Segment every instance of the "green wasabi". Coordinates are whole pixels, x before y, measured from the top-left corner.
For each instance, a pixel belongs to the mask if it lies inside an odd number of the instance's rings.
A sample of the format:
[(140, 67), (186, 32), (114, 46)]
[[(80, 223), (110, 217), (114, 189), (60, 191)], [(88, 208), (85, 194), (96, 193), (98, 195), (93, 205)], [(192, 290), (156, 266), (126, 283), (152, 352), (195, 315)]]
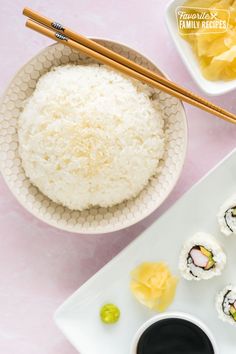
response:
[(101, 308), (100, 313), (100, 317), (103, 323), (104, 322), (106, 324), (113, 324), (117, 322), (119, 320), (120, 316), (120, 311), (118, 307), (116, 305), (112, 304), (106, 304)]

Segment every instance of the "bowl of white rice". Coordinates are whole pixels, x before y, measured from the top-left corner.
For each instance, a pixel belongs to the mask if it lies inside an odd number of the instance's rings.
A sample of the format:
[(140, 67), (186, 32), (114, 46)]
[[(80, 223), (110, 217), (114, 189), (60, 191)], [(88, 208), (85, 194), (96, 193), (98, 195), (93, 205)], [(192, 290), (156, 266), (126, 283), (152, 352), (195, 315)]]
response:
[[(91, 234), (115, 231), (129, 226), (143, 219), (156, 209), (167, 197), (176, 183), (182, 169), (186, 152), (187, 132), (185, 112), (179, 100), (122, 74), (60, 44), (48, 47), (27, 63), (15, 76), (5, 93), (0, 106), (0, 166), (2, 174), (10, 189), (21, 204), (35, 216), (47, 223), (64, 230), (80, 233)], [(105, 40), (96, 41), (152, 70), (163, 75), (151, 61), (135, 51), (121, 44)]]

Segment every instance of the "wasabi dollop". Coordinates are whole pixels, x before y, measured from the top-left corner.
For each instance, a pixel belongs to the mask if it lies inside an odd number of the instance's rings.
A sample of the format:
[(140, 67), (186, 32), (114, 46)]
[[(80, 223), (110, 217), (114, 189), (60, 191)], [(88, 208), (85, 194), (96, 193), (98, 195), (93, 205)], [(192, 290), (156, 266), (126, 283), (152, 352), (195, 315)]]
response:
[(120, 316), (120, 311), (118, 307), (116, 305), (112, 304), (106, 304), (101, 308), (100, 313), (100, 317), (103, 323), (104, 322), (106, 324), (113, 324), (117, 322), (119, 320)]

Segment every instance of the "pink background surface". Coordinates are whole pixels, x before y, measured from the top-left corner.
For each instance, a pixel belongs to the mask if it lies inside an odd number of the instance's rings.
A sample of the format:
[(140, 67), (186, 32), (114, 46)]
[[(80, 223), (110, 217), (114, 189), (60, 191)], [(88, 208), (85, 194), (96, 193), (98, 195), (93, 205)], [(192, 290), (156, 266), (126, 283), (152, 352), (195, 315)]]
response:
[[(25, 211), (12, 196), (1, 177), (0, 178), (0, 352), (6, 354), (73, 354), (77, 351), (68, 343), (53, 323), (53, 313), (60, 304), (84, 282), (102, 267), (153, 222), (202, 176), (236, 146), (236, 127), (192, 107), (186, 106), (189, 128), (189, 143), (186, 161), (182, 175), (176, 187), (164, 205), (144, 221), (125, 230), (111, 234), (90, 237), (61, 231), (44, 224)], [(71, 27), (85, 35), (107, 38), (123, 42), (148, 56), (175, 81), (197, 92), (198, 90), (180, 59), (165, 26), (164, 17), (166, 0), (68, 0), (64, 1), (42, 0), (27, 1), (19, 0), (0, 0), (0, 16), (1, 30), (0, 53), (0, 95), (2, 93), (17, 70), (27, 61), (51, 41), (24, 28), (24, 19), (21, 13), (24, 6), (28, 6)], [(213, 100), (236, 113), (236, 99), (234, 92)]]

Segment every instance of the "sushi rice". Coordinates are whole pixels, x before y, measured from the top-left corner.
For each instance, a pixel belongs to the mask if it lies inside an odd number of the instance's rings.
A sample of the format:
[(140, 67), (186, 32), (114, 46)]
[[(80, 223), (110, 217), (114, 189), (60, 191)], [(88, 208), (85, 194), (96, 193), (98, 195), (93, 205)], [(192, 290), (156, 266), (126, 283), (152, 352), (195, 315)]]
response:
[(236, 286), (231, 285), (227, 285), (224, 289), (219, 292), (216, 297), (216, 308), (218, 313), (219, 319), (220, 319), (225, 322), (227, 322), (233, 325), (236, 325)]
[(188, 280), (194, 280), (198, 281), (202, 279), (206, 280), (211, 278), (215, 276), (219, 276), (222, 272), (226, 263), (226, 256), (225, 254), (213, 236), (209, 234), (201, 232), (198, 232), (189, 239), (185, 243), (180, 255), (179, 262), (179, 269), (183, 277)]
[(218, 215), (218, 221), (220, 228), (221, 232), (226, 236), (229, 236), (233, 234), (236, 234), (236, 194), (226, 200), (222, 206), (220, 208)]

